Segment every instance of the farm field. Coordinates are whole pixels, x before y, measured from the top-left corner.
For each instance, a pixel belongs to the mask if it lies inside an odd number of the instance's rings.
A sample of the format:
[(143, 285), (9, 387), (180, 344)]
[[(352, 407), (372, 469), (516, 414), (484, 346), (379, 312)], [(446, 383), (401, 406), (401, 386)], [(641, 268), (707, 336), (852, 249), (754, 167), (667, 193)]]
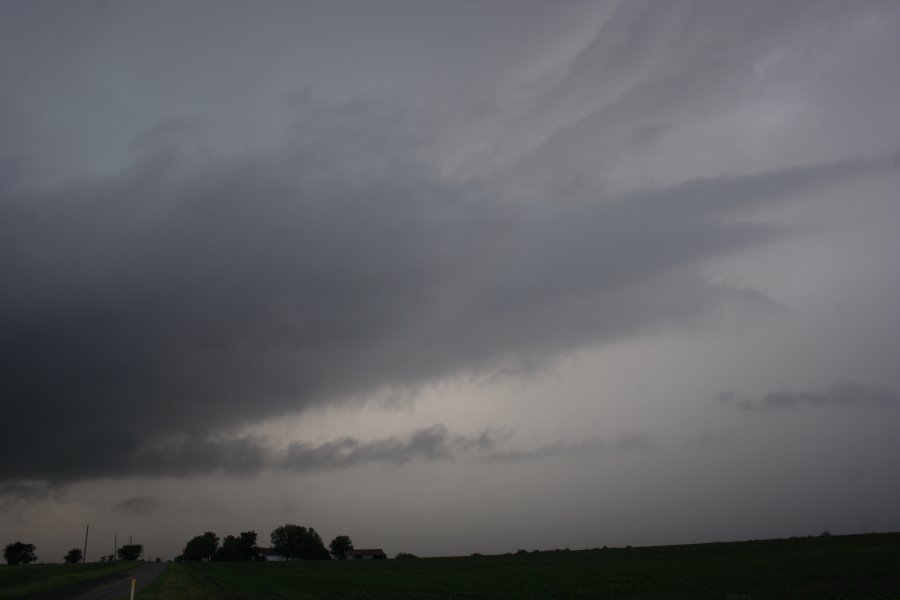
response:
[(95, 579), (128, 570), (134, 567), (135, 563), (123, 562), (117, 562), (108, 564), (100, 563), (77, 564), (73, 565), (65, 564), (0, 566), (0, 600), (15, 600)]
[(350, 562), (333, 561), (277, 563), (247, 562), (174, 564), (141, 595), (140, 600), (185, 599), (339, 598), (343, 599), (384, 598), (462, 599), (483, 598), (710, 598), (752, 599), (761, 598), (900, 598), (900, 533), (636, 548), (618, 548), (572, 551), (550, 551), (503, 555)]

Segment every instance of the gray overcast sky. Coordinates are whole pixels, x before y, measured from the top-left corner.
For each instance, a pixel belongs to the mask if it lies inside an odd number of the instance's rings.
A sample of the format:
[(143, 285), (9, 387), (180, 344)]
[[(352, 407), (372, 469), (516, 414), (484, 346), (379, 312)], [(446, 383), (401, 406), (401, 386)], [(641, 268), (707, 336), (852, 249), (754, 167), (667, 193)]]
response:
[(347, 533), (360, 545), (431, 555), (562, 547), (670, 543), (900, 529), (900, 200), (900, 5), (893, 1), (361, 2), (95, 2), (0, 2), (0, 533), (36, 544), (41, 561), (59, 561), (90, 521), (96, 544), (87, 558), (112, 552), (113, 534), (132, 535), (154, 556), (173, 557), (194, 534), (256, 529), (264, 543), (273, 528), (288, 521), (313, 526), (327, 539)]

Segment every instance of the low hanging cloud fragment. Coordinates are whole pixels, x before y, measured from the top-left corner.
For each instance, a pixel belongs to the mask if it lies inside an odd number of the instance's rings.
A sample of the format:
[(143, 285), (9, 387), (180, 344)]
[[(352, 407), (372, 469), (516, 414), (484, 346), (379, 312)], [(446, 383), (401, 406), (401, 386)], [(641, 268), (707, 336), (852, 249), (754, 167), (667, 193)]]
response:
[(876, 388), (857, 382), (841, 382), (822, 392), (785, 391), (771, 392), (760, 398), (752, 398), (740, 395), (733, 391), (727, 391), (720, 394), (717, 400), (723, 405), (749, 412), (772, 412), (807, 409), (895, 409), (900, 408), (900, 397), (893, 390), (886, 388)]
[(57, 500), (65, 494), (65, 486), (57, 482), (20, 480), (22, 481), (14, 481), (0, 482), (0, 515), (15, 513), (26, 507), (45, 500)]
[(353, 467), (370, 463), (384, 463), (400, 466), (416, 460), (429, 462), (438, 461), (483, 463), (547, 459), (569, 456), (592, 456), (602, 452), (625, 452), (653, 449), (648, 435), (630, 434), (610, 443), (597, 437), (574, 441), (561, 440), (531, 448), (513, 443), (511, 432), (486, 431), (473, 437), (450, 432), (444, 425), (438, 424), (431, 427), (419, 430), (407, 438), (392, 437), (369, 441), (346, 437), (316, 446), (303, 443), (294, 443), (289, 446), (286, 457), (277, 467), (297, 471), (327, 471)]
[(563, 456), (584, 457), (593, 457), (600, 453), (644, 452), (658, 450), (649, 435), (632, 433), (621, 437), (612, 443), (600, 437), (594, 437), (576, 441), (557, 441), (530, 449), (508, 449), (498, 448), (477, 458), (478, 462), (521, 461), (551, 459)]
[(160, 507), (160, 503), (157, 498), (149, 496), (139, 496), (122, 500), (114, 505), (113, 509), (126, 514), (143, 517), (151, 517), (157, 513)]
[(351, 467), (367, 463), (383, 463), (402, 465), (414, 460), (436, 461), (441, 460), (451, 461), (463, 454), (471, 453), (480, 454), (493, 450), (496, 444), (494, 436), (487, 432), (475, 437), (469, 437), (449, 432), (445, 426), (438, 424), (417, 431), (405, 439), (393, 437), (365, 442), (350, 436), (316, 446), (304, 443), (292, 443), (288, 448), (286, 457), (280, 466), (287, 469), (297, 471), (331, 470)]

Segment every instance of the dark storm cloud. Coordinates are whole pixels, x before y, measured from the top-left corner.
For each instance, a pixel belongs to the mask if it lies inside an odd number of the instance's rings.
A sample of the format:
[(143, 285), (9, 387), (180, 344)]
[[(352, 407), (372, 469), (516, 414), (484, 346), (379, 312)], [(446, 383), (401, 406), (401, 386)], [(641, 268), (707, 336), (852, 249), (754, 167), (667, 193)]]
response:
[[(69, 479), (104, 475), (191, 474), (165, 456), (178, 455), (203, 472), (228, 455), (227, 470), (251, 472), (267, 461), (253, 441), (216, 438), (216, 434), (257, 420), (391, 386), (414, 385), (438, 378), (543, 360), (558, 351), (669, 321), (690, 319), (723, 302), (760, 303), (758, 293), (710, 284), (693, 265), (773, 239), (783, 233), (773, 226), (738, 220), (742, 212), (830, 182), (892, 168), (889, 159), (856, 159), (741, 177), (719, 177), (584, 202), (552, 197), (544, 204), (517, 204), (490, 187), (444, 179), (418, 157), (421, 135), (398, 110), (364, 102), (328, 107), (300, 99), (300, 114), (286, 144), (276, 152), (201, 160), (183, 151), (194, 129), (174, 119), (141, 141), (142, 155), (115, 177), (81, 180), (47, 193), (4, 192), (0, 198), (0, 262), (6, 291), (0, 299), (0, 386), (6, 407), (0, 439), (0, 479)], [(40, 447), (41, 452), (19, 453), (25, 446)]]
[(274, 454), (263, 438), (227, 437), (219, 435), (199, 436), (182, 435), (147, 439), (123, 431), (79, 439), (75, 436), (66, 437), (71, 445), (70, 456), (47, 456), (38, 452), (22, 466), (11, 470), (14, 477), (25, 478), (24, 473), (37, 471), (43, 477), (55, 482), (63, 482), (100, 477), (146, 476), (166, 476), (189, 477), (220, 473), (236, 476), (252, 475), (273, 464)]
[(769, 393), (758, 399), (742, 396), (733, 391), (722, 392), (719, 396), (719, 402), (725, 405), (751, 412), (760, 411), (777, 411), (813, 408), (900, 408), (900, 396), (888, 388), (876, 388), (857, 382), (844, 382), (835, 385), (823, 392), (808, 392), (782, 391)]
[(160, 507), (160, 503), (157, 498), (148, 496), (139, 496), (126, 499), (119, 502), (112, 507), (116, 510), (131, 515), (145, 517), (150, 517), (157, 513)]

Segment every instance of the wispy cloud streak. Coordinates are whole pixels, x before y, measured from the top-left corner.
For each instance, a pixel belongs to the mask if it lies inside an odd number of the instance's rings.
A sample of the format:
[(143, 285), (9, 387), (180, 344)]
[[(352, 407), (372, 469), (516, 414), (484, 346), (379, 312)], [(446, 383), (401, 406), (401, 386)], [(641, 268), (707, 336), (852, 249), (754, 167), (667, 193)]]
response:
[(742, 396), (733, 391), (727, 391), (720, 394), (718, 400), (721, 404), (749, 412), (773, 412), (804, 409), (857, 409), (886, 408), (893, 409), (900, 408), (900, 397), (889, 388), (876, 388), (857, 382), (842, 382), (822, 392), (794, 391), (787, 390), (769, 393), (760, 398)]

